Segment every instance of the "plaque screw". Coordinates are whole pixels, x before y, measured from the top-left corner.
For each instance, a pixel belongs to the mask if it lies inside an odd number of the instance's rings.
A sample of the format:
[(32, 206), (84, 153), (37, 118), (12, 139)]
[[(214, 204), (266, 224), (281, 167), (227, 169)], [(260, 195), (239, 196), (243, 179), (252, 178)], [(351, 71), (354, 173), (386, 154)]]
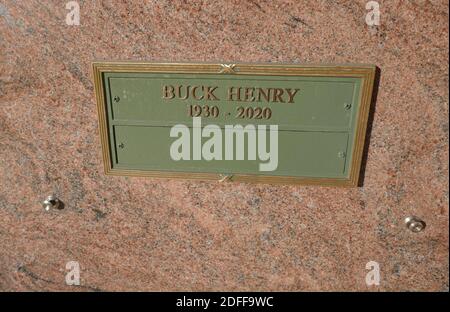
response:
[(405, 218), (405, 223), (407, 228), (413, 232), (415, 233), (420, 232), (426, 227), (426, 223), (424, 221), (417, 217), (413, 216), (408, 216), (410, 217)]
[(50, 209), (59, 209), (62, 207), (61, 204), (60, 200), (55, 196), (54, 195), (50, 195), (44, 200), (42, 204), (45, 210), (46, 211), (50, 211)]
[(349, 110), (352, 106), (350, 103), (345, 103), (344, 106), (345, 109)]
[(123, 149), (125, 145), (123, 144), (125, 143), (120, 143), (118, 146), (122, 149)]
[(338, 151), (338, 157), (341, 158), (345, 158), (346, 155), (345, 152), (340, 151), (339, 153)]
[(119, 96), (115, 96), (114, 99), (115, 102), (119, 102), (120, 101), (120, 97)]

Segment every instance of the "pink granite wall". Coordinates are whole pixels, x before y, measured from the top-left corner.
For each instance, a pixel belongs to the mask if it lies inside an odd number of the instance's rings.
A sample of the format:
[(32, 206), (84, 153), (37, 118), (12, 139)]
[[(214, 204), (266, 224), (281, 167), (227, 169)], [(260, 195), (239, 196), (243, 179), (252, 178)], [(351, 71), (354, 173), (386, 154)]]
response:
[[(448, 291), (448, 203), (448, 73), (448, 2), (444, 0), (424, 1), (380, 1), (381, 26), (369, 27), (365, 22), (365, 1), (188, 1), (80, 1), (81, 15), (79, 26), (66, 26), (66, 1), (0, 0), (0, 290), (355, 290), (392, 291), (409, 290)], [(103, 175), (91, 67), (92, 60), (209, 61), (320, 63), (373, 63), (382, 69), (363, 187), (351, 189), (319, 187), (256, 185), (117, 177)], [(65, 285), (67, 261), (78, 261), (81, 266), (81, 286)], [(381, 285), (368, 287), (365, 282), (368, 261), (378, 261), (381, 271)], [(406, 229), (403, 219), (413, 213), (427, 222), (425, 231), (415, 234)], [(40, 203), (53, 192), (66, 204), (63, 210), (46, 213)]]

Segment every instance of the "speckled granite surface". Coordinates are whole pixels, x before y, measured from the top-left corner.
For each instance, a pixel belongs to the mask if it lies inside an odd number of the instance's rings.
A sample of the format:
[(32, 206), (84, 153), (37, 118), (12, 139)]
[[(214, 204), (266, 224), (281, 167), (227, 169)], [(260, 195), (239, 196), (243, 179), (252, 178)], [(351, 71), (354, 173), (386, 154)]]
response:
[[(392, 291), (409, 290), (448, 291), (448, 46), (448, 2), (443, 0), (427, 1), (381, 1), (381, 26), (371, 28), (365, 24), (365, 1), (221, 1), (222, 5), (206, 1), (179, 2), (155, 1), (81, 1), (81, 26), (67, 26), (65, 1), (1, 0), (0, 5), (0, 290), (347, 290)], [(238, 61), (247, 62), (342, 63), (373, 63), (382, 69), (363, 187), (352, 189), (317, 187), (256, 185), (116, 177), (107, 177), (103, 173), (91, 68), (92, 60)], [(81, 264), (81, 286), (67, 286), (64, 281), (66, 262), (74, 260)], [(365, 284), (366, 262), (380, 262), (381, 285), (369, 287)], [(56, 193), (65, 203), (65, 209), (46, 213), (40, 203), (50, 193)], [(405, 228), (403, 219), (413, 213), (427, 222), (426, 231), (415, 234)]]

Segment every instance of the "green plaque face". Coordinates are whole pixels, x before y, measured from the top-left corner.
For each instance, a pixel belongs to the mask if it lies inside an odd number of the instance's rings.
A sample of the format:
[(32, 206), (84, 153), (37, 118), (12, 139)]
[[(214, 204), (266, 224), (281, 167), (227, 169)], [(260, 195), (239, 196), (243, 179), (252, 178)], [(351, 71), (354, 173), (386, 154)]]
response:
[(137, 63), (108, 62), (93, 64), (104, 165), (106, 174), (159, 177), (210, 179), (222, 181), (240, 181), (274, 183), (295, 183), (352, 186), (357, 186), (376, 66), (361, 65), (347, 66), (314, 66), (254, 64), (215, 64)]

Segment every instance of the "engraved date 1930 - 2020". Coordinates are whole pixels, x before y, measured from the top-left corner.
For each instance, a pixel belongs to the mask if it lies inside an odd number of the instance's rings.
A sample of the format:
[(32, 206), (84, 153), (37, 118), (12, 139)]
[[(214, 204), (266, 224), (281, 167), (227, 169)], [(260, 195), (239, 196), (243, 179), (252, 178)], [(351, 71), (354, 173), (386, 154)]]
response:
[[(231, 86), (226, 89), (224, 101), (233, 102), (274, 103), (294, 103), (295, 97), (300, 89), (296, 88), (242, 87)], [(162, 89), (162, 99), (167, 100), (171, 100), (175, 99), (180, 100), (209, 101), (221, 101), (220, 97), (218, 93), (218, 86), (188, 85), (164, 85)], [(272, 116), (272, 110), (268, 107), (238, 106), (233, 117), (244, 119), (270, 119)], [(212, 105), (188, 104), (188, 116), (193, 117), (210, 117), (217, 118), (220, 114), (218, 105)], [(229, 111), (226, 115), (232, 115)]]

